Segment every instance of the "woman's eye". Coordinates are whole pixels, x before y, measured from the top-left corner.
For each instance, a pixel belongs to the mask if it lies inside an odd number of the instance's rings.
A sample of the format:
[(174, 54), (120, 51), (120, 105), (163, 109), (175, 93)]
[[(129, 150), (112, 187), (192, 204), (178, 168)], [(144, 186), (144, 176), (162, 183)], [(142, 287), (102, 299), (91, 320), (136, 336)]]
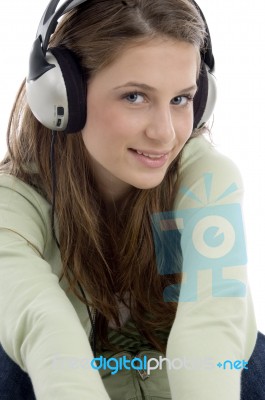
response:
[(172, 102), (172, 104), (176, 105), (183, 106), (187, 105), (191, 100), (192, 102), (192, 97), (190, 96), (176, 96), (178, 97), (174, 97), (171, 102)]
[(135, 93), (130, 93), (126, 95), (125, 96), (126, 99), (131, 103), (137, 104), (138, 103), (142, 103), (144, 100), (144, 96), (142, 94), (134, 92)]

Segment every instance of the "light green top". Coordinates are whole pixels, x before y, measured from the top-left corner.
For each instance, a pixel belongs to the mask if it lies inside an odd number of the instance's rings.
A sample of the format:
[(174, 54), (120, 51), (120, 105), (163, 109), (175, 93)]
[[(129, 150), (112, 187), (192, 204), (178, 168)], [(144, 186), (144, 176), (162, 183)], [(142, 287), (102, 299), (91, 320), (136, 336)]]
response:
[[(0, 341), (8, 355), (24, 370), (28, 372), (32, 380), (37, 400), (98, 400), (109, 399), (98, 371), (91, 369), (89, 364), (93, 357), (89, 342), (90, 324), (86, 308), (79, 300), (66, 290), (68, 284), (63, 280), (59, 283), (61, 263), (59, 252), (52, 236), (50, 223), (51, 207), (34, 189), (12, 176), (0, 175)], [(211, 357), (216, 361), (248, 359), (253, 351), (257, 333), (251, 298), (247, 282), (242, 233), (239, 229), (240, 221), (238, 211), (242, 203), (243, 189), (242, 180), (237, 168), (229, 159), (217, 152), (204, 137), (193, 139), (185, 148), (180, 177), (180, 187), (175, 204), (176, 215), (175, 220), (182, 233), (183, 268), (187, 283), (183, 287), (175, 321), (169, 337), (167, 356), (171, 360), (182, 357), (199, 358)], [(240, 370), (224, 370), (217, 367), (209, 370), (169, 369), (168, 374), (173, 400), (219, 400), (223, 399), (240, 400)], [(226, 235), (215, 238), (213, 230), (207, 228), (209, 212), (212, 216), (218, 214), (215, 226), (223, 226)], [(222, 279), (232, 279), (243, 282), (247, 290), (244, 295), (238, 285), (227, 286)], [(196, 299), (187, 298), (192, 292), (193, 282), (197, 282)], [(206, 262), (201, 266), (202, 255), (208, 252)], [(214, 297), (212, 293), (213, 288), (220, 297)], [(78, 364), (78, 360), (83, 361), (83, 368)], [(196, 247), (198, 257), (193, 256)], [(235, 251), (231, 244), (235, 243)]]

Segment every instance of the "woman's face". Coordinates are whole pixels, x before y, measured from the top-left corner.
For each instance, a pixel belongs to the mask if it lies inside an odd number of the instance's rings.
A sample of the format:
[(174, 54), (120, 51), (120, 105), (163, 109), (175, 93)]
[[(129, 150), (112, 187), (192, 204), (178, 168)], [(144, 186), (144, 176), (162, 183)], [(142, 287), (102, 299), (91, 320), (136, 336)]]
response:
[(97, 73), (89, 82), (87, 100), (88, 115), (85, 127), (82, 132), (85, 145), (90, 155), (96, 179), (102, 194), (107, 199), (118, 199), (126, 193), (132, 186), (142, 189), (150, 189), (160, 184), (164, 177), (170, 164), (177, 156), (192, 133), (193, 123), (193, 106), (192, 99), (196, 92), (196, 80), (198, 69), (198, 52), (193, 45), (184, 42), (156, 39), (147, 43), (128, 48), (122, 52), (114, 62)]

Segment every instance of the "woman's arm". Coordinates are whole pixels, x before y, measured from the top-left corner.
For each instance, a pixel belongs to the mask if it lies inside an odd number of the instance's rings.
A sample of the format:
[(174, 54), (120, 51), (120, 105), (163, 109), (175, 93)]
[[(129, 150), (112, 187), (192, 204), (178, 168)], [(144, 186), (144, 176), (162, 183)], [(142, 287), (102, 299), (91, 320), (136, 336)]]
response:
[(58, 278), (53, 272), (50, 264), (43, 259), (43, 253), (47, 252), (48, 234), (46, 215), (45, 204), (37, 194), (27, 186), (10, 177), (4, 179), (1, 175), (0, 184), (0, 336), (1, 344), (7, 353), (31, 378), (37, 400), (46, 400), (55, 399), (70, 400), (109, 399), (98, 371), (91, 369), (90, 362), (93, 357), (88, 338), (82, 326), (75, 310), (65, 293), (59, 285)]
[(242, 217), (242, 207), (243, 189), (241, 177), (236, 166), (226, 157), (218, 153), (208, 141), (201, 137), (191, 141), (185, 149), (180, 176), (180, 187), (175, 206), (175, 218), (181, 234), (181, 246), (183, 258), (183, 279), (176, 317), (168, 340), (167, 357), (172, 360), (177, 359), (175, 363), (176, 369), (169, 369), (168, 372), (173, 399), (184, 400), (240, 400), (240, 377), (242, 368), (247, 368), (247, 362), (254, 348), (257, 332), (251, 298), (247, 282), (245, 238)]

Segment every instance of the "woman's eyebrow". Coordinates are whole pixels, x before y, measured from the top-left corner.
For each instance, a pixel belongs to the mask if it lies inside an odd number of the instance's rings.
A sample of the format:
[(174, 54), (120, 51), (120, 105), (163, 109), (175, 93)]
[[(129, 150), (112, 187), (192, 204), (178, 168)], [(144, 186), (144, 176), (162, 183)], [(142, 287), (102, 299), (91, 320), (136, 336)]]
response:
[[(118, 90), (127, 87), (137, 87), (144, 90), (148, 90), (153, 92), (157, 91), (157, 89), (151, 86), (144, 83), (142, 83), (130, 81), (122, 85), (113, 88), (113, 90)], [(182, 89), (176, 92), (179, 94), (183, 94), (192, 91), (197, 90), (197, 85), (195, 84), (187, 88)]]

